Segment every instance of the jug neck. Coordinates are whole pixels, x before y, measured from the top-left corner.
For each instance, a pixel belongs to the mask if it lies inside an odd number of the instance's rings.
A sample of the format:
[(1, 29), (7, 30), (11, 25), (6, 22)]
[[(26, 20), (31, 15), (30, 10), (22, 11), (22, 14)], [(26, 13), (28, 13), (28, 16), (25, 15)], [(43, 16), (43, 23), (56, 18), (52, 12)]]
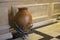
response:
[(28, 10), (28, 8), (18, 8), (19, 12), (20, 11)]

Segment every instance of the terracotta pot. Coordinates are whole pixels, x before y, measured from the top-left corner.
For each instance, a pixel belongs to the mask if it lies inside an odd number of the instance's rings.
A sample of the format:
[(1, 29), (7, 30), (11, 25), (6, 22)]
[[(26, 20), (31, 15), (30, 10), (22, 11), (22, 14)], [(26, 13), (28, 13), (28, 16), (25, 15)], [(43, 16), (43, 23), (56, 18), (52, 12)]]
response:
[(24, 30), (24, 32), (28, 32), (28, 31), (31, 27), (32, 21), (32, 17), (29, 11), (28, 12), (28, 8), (18, 8), (19, 11), (16, 13), (15, 17), (15, 21), (18, 26), (22, 28), (24, 28), (23, 32)]

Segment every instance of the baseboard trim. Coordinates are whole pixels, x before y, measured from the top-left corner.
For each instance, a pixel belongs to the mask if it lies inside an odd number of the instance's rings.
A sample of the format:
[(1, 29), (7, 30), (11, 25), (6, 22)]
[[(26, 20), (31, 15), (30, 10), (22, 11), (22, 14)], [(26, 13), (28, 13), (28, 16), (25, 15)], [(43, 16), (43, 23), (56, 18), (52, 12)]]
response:
[(41, 22), (33, 23), (33, 27), (32, 28), (40, 27), (44, 25), (50, 24), (56, 22), (57, 22), (56, 18), (47, 20)]

